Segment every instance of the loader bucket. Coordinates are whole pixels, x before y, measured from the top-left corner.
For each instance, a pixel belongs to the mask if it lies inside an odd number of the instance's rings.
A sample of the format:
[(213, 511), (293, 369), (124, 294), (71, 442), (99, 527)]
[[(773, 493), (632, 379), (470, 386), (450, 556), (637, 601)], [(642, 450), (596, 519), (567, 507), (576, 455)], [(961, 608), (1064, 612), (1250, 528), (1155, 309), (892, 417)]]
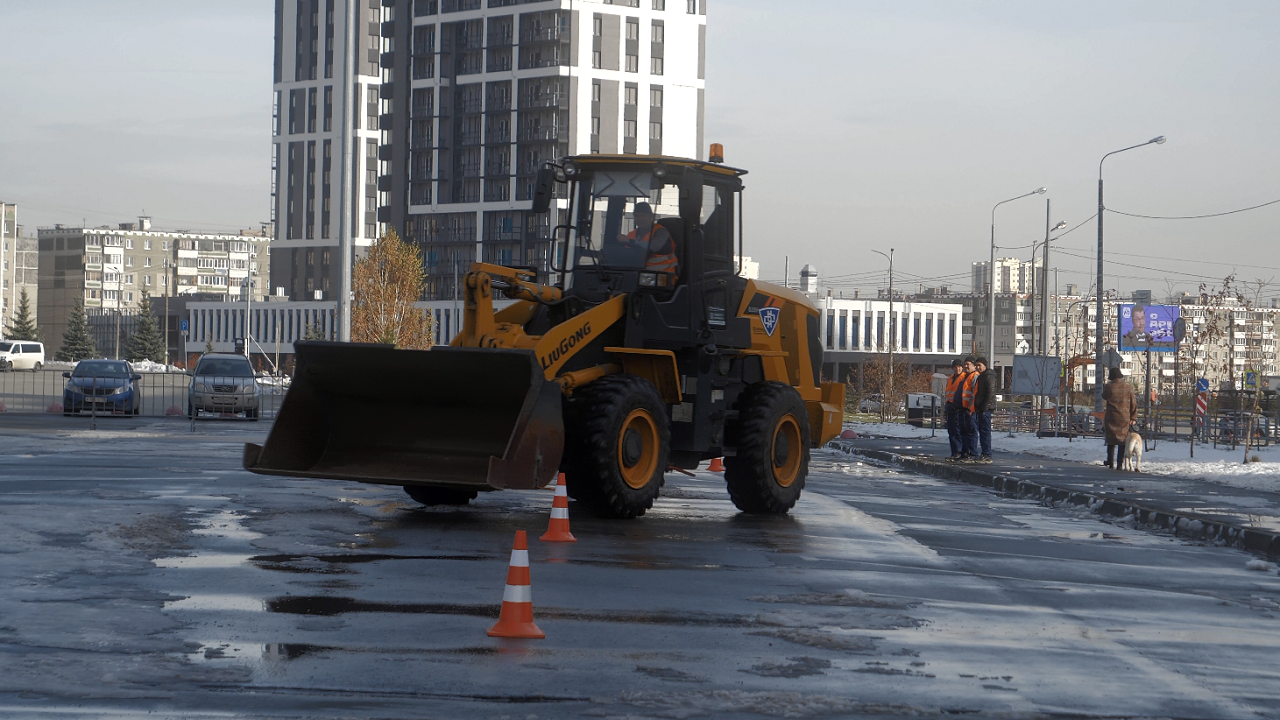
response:
[(534, 354), (527, 350), (439, 347), (428, 350), (398, 350), (388, 345), (317, 342), (298, 342), (294, 378), (264, 446), (245, 445), (243, 467), (255, 473), (303, 477), (339, 479), (391, 485), (430, 485), (480, 490), (542, 487), (555, 480), (563, 447), (560, 386), (546, 381)]

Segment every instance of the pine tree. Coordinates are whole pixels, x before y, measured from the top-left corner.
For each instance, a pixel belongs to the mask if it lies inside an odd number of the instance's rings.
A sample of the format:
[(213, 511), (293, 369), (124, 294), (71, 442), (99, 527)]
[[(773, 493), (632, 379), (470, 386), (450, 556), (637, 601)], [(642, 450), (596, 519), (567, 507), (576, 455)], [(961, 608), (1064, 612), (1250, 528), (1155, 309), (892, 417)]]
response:
[(35, 322), (31, 317), (29, 297), (25, 288), (20, 291), (20, 297), (16, 311), (5, 334), (8, 340), (39, 341), (38, 332)]
[(303, 339), (310, 341), (319, 341), (328, 340), (328, 338), (318, 323), (316, 324), (308, 324), (306, 327)]
[(421, 254), (416, 246), (402, 241), (392, 229), (370, 248), (368, 255), (356, 263), (353, 275), (352, 342), (388, 343), (404, 349), (425, 349), (433, 344), (432, 320), (423, 310), (415, 305), (422, 293), (424, 281)]
[(93, 340), (89, 333), (82, 300), (77, 300), (73, 311), (68, 318), (67, 327), (63, 335), (62, 344), (55, 356), (55, 360), (67, 362), (77, 362), (82, 359), (97, 357), (98, 353)]
[(133, 332), (126, 347), (126, 358), (131, 362), (138, 362), (144, 360), (149, 360), (153, 362), (163, 362), (165, 354), (165, 342), (158, 327), (152, 311), (148, 293), (144, 291), (141, 296), (138, 312)]
[(206, 345), (204, 349), (204, 354), (209, 354), (214, 352), (214, 348), (212, 344), (211, 338), (206, 340)]

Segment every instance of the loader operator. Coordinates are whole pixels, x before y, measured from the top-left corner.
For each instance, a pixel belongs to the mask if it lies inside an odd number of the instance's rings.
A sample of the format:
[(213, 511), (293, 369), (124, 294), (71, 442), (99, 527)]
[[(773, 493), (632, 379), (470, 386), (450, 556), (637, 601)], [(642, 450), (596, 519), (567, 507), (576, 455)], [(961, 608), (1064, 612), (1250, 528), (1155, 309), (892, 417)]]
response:
[(633, 246), (641, 243), (646, 250), (645, 271), (667, 273), (674, 275), (678, 272), (678, 261), (675, 250), (675, 243), (666, 228), (656, 224), (652, 207), (649, 203), (642, 202), (635, 204), (634, 213), (636, 228), (625, 236), (619, 236), (619, 241), (626, 245)]

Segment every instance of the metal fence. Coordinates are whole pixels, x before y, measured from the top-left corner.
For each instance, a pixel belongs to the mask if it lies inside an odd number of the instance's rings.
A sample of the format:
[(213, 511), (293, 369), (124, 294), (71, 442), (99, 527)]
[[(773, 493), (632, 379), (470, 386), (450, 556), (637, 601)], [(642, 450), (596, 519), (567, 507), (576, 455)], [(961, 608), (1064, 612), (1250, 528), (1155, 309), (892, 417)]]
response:
[[(101, 416), (116, 414), (107, 403), (84, 402), (78, 407), (66, 407), (64, 395), (68, 380), (63, 374), (72, 370), (68, 367), (42, 368), (35, 372), (25, 371), (0, 372), (0, 413), (45, 413), (58, 414), (79, 409), (78, 415)], [(189, 394), (192, 378), (183, 372), (142, 372), (136, 384), (140, 401), (137, 405), (137, 415), (153, 417), (172, 416), (187, 417)], [(287, 390), (287, 382), (271, 378), (260, 378), (258, 383), (261, 390), (259, 415), (263, 418), (274, 418)], [(201, 416), (216, 416), (218, 413), (202, 413)]]

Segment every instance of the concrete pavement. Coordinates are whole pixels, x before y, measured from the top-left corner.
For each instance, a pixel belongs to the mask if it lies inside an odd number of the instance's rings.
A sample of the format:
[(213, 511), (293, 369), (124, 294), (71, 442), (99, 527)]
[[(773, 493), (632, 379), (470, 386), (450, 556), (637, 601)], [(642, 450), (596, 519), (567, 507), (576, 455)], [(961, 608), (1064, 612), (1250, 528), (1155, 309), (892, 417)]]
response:
[(1012, 496), (1036, 499), (1053, 504), (1063, 503), (1086, 506), (1098, 513), (1119, 517), (1133, 516), (1140, 523), (1170, 530), (1177, 535), (1224, 543), (1276, 558), (1280, 557), (1280, 493), (1232, 487), (1208, 481), (1110, 470), (1101, 466), (1021, 454), (997, 453), (992, 464), (955, 464), (946, 462), (936, 446), (905, 439), (869, 437), (834, 441), (833, 445), (843, 451), (931, 476), (987, 487)]

